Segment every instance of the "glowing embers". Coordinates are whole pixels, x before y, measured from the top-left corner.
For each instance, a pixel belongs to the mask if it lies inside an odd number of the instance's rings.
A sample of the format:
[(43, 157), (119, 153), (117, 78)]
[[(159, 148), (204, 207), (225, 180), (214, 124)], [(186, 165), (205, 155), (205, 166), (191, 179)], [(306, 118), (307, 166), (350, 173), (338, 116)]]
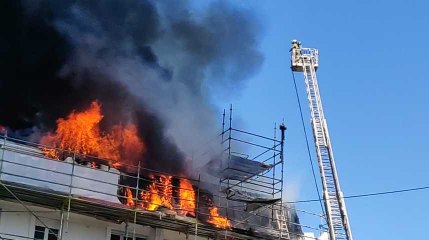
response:
[(63, 157), (62, 152), (56, 148), (86, 156), (87, 155), (112, 160), (112, 164), (117, 165), (121, 162), (126, 161), (132, 162), (136, 159), (140, 159), (145, 150), (145, 146), (142, 140), (138, 137), (137, 128), (134, 124), (130, 124), (124, 125), (120, 124), (110, 127), (109, 132), (101, 132), (100, 127), (100, 123), (104, 117), (101, 111), (101, 106), (97, 101), (93, 101), (88, 109), (79, 112), (73, 111), (65, 118), (61, 118), (57, 120), (57, 127), (54, 133), (50, 132), (40, 139), (40, 143), (44, 145), (54, 147), (52, 148), (44, 147), (42, 149), (45, 155), (52, 158), (59, 159)]
[(160, 207), (164, 207), (169, 209), (173, 209), (173, 205), (174, 203), (173, 198), (173, 194), (172, 177), (170, 176), (160, 175), (162, 176), (152, 176), (150, 177), (152, 181), (146, 190), (141, 192), (142, 203), (141, 206), (144, 209), (151, 211), (157, 210)]

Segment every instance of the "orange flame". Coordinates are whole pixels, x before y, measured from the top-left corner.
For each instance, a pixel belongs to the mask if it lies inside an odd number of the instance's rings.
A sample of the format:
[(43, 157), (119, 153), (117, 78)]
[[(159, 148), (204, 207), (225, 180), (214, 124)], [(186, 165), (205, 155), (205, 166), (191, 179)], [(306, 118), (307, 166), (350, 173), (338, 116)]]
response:
[(180, 179), (179, 190), (179, 201), (180, 213), (181, 215), (185, 215), (189, 214), (190, 215), (195, 216), (195, 202), (196, 204), (195, 197), (195, 192), (192, 185), (190, 181), (186, 179)]
[(135, 203), (132, 192), (128, 187), (125, 189), (126, 193), (125, 191), (126, 195), (126, 205), (130, 207), (134, 207), (135, 205)]
[[(90, 107), (90, 108), (82, 112), (77, 113), (74, 111), (68, 115), (67, 119), (61, 118), (57, 120), (57, 128), (55, 134), (49, 133), (45, 136), (41, 138), (40, 142), (45, 145), (52, 145), (56, 147), (70, 151), (75, 151), (84, 155), (91, 154), (96, 154), (99, 152), (100, 136), (99, 124), (103, 117), (101, 114), (101, 107), (97, 102), (93, 102)], [(50, 157), (58, 158), (57, 152), (53, 151), (45, 154), (56, 154)]]
[(216, 227), (226, 229), (230, 229), (231, 227), (230, 221), (225, 217), (221, 216), (220, 215), (218, 212), (218, 208), (214, 206), (212, 207), (210, 207), (209, 210), (210, 216), (207, 222), (211, 223), (212, 224)]
[[(137, 127), (133, 124), (129, 124), (125, 126), (121, 125), (116, 125), (112, 127), (110, 133), (102, 134), (100, 130), (100, 123), (104, 117), (101, 112), (101, 106), (97, 101), (93, 101), (88, 109), (80, 112), (72, 111), (65, 119), (61, 118), (57, 120), (57, 128), (54, 134), (50, 132), (41, 138), (41, 144), (74, 152), (84, 155), (89, 155), (115, 161), (132, 161), (141, 156), (145, 150), (144, 144), (138, 136), (137, 131)], [(49, 148), (42, 148), (45, 155), (52, 158), (60, 159), (61, 152), (55, 149)]]
[(157, 210), (161, 206), (165, 207), (169, 209), (173, 209), (172, 180), (171, 176), (161, 175), (158, 177), (151, 176), (152, 182), (148, 187), (146, 191), (141, 191), (142, 204), (142, 208), (147, 209), (145, 210), (153, 211)]

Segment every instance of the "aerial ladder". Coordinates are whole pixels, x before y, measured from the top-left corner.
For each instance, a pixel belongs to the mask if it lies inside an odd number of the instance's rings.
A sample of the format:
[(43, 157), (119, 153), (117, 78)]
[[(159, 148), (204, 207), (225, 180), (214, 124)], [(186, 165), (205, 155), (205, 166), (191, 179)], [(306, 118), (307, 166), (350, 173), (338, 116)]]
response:
[(291, 51), (291, 67), (293, 72), (303, 72), (306, 86), (306, 90), (309, 103), (314, 140), (320, 171), (323, 189), (323, 196), (325, 209), (329, 232), (330, 240), (353, 240), (343, 194), (341, 190), (335, 164), (333, 152), (330, 139), (326, 120), (324, 114), (322, 104), (316, 73), (318, 66), (318, 49), (312, 48), (301, 48), (301, 43), (293, 39)]

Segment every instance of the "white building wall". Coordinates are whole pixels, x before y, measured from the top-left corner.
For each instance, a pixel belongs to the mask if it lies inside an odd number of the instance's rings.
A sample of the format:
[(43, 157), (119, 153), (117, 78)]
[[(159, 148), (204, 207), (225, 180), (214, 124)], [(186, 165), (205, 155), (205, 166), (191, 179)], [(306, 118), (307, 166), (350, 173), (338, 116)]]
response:
[[(19, 240), (26, 240), (34, 238), (35, 225), (41, 226), (46, 225), (50, 228), (56, 229), (60, 229), (61, 211), (57, 210), (28, 205), (27, 206), (41, 219), (42, 223), (34, 216), (25, 209), (22, 205), (18, 203), (0, 200), (0, 207), (2, 211), (0, 214), (0, 235), (1, 237)], [(110, 240), (110, 236), (111, 232), (125, 232), (125, 224), (117, 224), (110, 222), (100, 220), (87, 216), (70, 213), (68, 221), (64, 221), (63, 232), (63, 240)], [(131, 237), (134, 231), (139, 237), (143, 237), (148, 240), (194, 240), (195, 236), (168, 230), (151, 228), (152, 227), (129, 224), (128, 229), (129, 237)], [(197, 237), (196, 240), (207, 240), (207, 237)], [(63, 218), (67, 218), (66, 212)]]
[(63, 239), (66, 240), (71, 239), (69, 240), (76, 239), (84, 239), (103, 240), (110, 239), (110, 235), (108, 239), (107, 237), (107, 228), (105, 224), (94, 223), (90, 223), (93, 221), (84, 221), (76, 222), (76, 218), (73, 222), (73, 219), (69, 224), (68, 231), (64, 232)]
[[(10, 208), (2, 205), (0, 207), (2, 211), (0, 215), (0, 236), (3, 238), (7, 238), (21, 240), (25, 239), (17, 236), (29, 237), (33, 237), (34, 229), (32, 226), (34, 225), (34, 220), (31, 214), (24, 212), (9, 212), (13, 209), (20, 211), (24, 209)], [(4, 210), (8, 211), (8, 212), (3, 212)], [(7, 233), (7, 235), (2, 233)]]
[[(114, 203), (120, 203), (117, 196), (118, 183), (120, 175), (119, 170), (102, 165), (100, 170), (76, 164), (73, 165), (73, 161), (69, 156), (65, 161), (61, 161), (28, 155), (29, 151), (37, 155), (40, 151), (39, 149), (12, 143), (8, 141), (7, 146), (14, 149), (0, 152), (4, 160), (1, 164), (1, 169), (0, 180), (33, 186), (49, 190), (53, 190), (59, 192), (70, 193), (76, 196), (82, 196), (107, 201)], [(25, 153), (20, 153), (15, 151), (25, 151)]]

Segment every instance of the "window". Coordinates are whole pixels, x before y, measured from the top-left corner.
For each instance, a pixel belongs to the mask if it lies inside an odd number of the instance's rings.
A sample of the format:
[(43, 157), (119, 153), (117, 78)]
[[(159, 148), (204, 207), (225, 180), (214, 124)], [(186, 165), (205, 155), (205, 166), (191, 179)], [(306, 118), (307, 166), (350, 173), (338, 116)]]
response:
[(35, 228), (34, 239), (37, 240), (44, 240), (45, 233), (45, 229), (44, 227), (36, 226)]
[(49, 231), (48, 236), (48, 240), (56, 240), (58, 239), (58, 235), (59, 231), (55, 229), (49, 229), (52, 231)]
[[(126, 238), (124, 233), (115, 233), (117, 232), (113, 233), (112, 232), (110, 240), (134, 240), (132, 236), (132, 232), (131, 234), (129, 233), (127, 238)], [(136, 235), (135, 240), (145, 240), (147, 239), (141, 236), (137, 236)]]
[(116, 234), (111, 234), (111, 236), (110, 240), (121, 240), (121, 236)]
[(54, 229), (50, 228), (50, 229), (40, 226), (35, 226), (34, 239), (37, 240), (56, 240), (59, 238), (57, 237), (59, 232), (58, 229)]

